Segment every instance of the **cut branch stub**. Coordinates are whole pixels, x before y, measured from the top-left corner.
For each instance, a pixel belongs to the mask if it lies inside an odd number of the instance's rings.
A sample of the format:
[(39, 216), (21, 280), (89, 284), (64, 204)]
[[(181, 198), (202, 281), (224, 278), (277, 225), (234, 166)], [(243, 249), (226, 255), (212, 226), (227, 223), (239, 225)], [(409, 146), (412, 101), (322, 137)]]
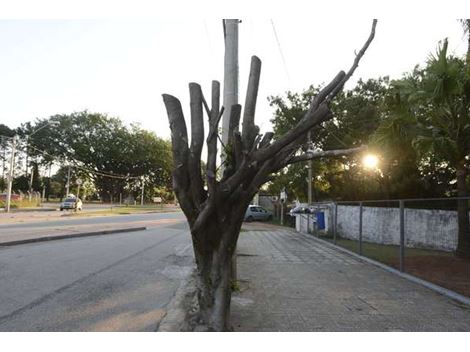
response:
[(209, 130), (207, 140), (208, 153), (207, 158), (207, 181), (209, 193), (209, 197), (213, 196), (215, 192), (216, 182), (216, 169), (217, 147), (217, 130), (221, 115), (219, 110), (220, 106), (220, 83), (217, 81), (212, 81), (212, 107), (209, 113)]
[(189, 167), (188, 169), (191, 182), (191, 191), (194, 204), (199, 208), (203, 200), (204, 191), (201, 173), (201, 154), (204, 141), (203, 109), (202, 102), (203, 101), (201, 88), (199, 84), (193, 83), (189, 83), (190, 97), (191, 127), (191, 142), (189, 163)]
[(249, 151), (251, 149), (253, 142), (256, 137), (256, 133), (254, 130), (254, 121), (257, 97), (258, 93), (259, 84), (261, 68), (261, 61), (257, 56), (252, 56), (251, 63), (249, 78), (245, 102), (243, 118), (242, 137), (244, 149)]
[(194, 220), (194, 208), (192, 202), (187, 193), (189, 188), (188, 161), (189, 152), (187, 130), (180, 101), (173, 96), (167, 94), (163, 94), (163, 98), (169, 121), (171, 132), (172, 148), (174, 165), (173, 174), (173, 187), (183, 210), (190, 223)]

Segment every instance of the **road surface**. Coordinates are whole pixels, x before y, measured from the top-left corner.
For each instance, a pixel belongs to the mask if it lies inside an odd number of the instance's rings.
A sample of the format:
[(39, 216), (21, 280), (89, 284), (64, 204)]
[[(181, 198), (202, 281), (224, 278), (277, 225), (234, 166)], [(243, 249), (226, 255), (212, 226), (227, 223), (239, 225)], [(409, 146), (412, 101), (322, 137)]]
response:
[(111, 222), (124, 224), (146, 222), (148, 229), (143, 231), (102, 236), (69, 239), (0, 248), (0, 331), (154, 331), (165, 313), (165, 308), (183, 279), (188, 276), (193, 266), (192, 250), (187, 226), (181, 213), (126, 215), (114, 217), (88, 218), (77, 218), (44, 223), (10, 224), (0, 226), (0, 233), (53, 226), (75, 225), (94, 225), (98, 231), (103, 224)]

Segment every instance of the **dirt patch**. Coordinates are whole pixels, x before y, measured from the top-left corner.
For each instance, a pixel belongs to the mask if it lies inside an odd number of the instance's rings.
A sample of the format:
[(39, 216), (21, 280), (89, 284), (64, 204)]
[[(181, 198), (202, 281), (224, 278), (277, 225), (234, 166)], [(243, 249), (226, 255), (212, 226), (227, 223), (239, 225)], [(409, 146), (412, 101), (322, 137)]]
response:
[[(459, 258), (454, 256), (436, 256), (430, 255), (428, 256), (423, 256), (405, 257), (405, 272), (451, 290), (466, 296), (470, 298), (470, 259)], [(398, 261), (394, 261), (389, 264), (398, 269)]]

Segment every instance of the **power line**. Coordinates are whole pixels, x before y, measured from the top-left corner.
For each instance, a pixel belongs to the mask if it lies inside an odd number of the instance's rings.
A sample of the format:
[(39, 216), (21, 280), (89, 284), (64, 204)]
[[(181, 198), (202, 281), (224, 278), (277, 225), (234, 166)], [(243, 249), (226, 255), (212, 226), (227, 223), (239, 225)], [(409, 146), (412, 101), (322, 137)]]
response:
[(140, 176), (130, 176), (115, 174), (110, 174), (105, 172), (93, 170), (82, 166), (77, 164), (77, 161), (73, 159), (69, 160), (62, 158), (54, 156), (44, 151), (37, 148), (32, 145), (28, 146), (34, 149), (41, 154), (52, 158), (61, 160), (65, 162), (72, 162), (76, 168), (80, 169), (83, 171), (89, 172), (100, 176), (112, 178), (117, 179), (122, 179), (126, 180), (131, 179), (138, 179), (142, 177)]
[(277, 33), (274, 22), (271, 18), (271, 22), (273, 31), (278, 47), (283, 64), (284, 69), (288, 80), (290, 86), (290, 76), (288, 71), (286, 62), (281, 45)]

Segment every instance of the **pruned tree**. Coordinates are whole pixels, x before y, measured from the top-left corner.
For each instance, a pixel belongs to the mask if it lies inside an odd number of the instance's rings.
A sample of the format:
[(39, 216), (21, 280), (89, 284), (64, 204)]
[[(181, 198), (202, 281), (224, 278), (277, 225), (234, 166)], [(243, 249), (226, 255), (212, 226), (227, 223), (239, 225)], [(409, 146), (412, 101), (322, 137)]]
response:
[[(216, 81), (212, 81), (211, 107), (206, 101), (199, 85), (195, 83), (189, 83), (190, 101), (191, 139), (189, 144), (188, 133), (180, 101), (174, 96), (162, 94), (170, 124), (174, 162), (173, 179), (173, 188), (189, 224), (197, 267), (198, 281), (198, 298), (200, 318), (210, 331), (223, 331), (230, 330), (231, 271), (231, 258), (234, 253), (243, 219), (248, 205), (261, 186), (269, 180), (271, 175), (290, 164), (316, 158), (351, 154), (361, 151), (364, 147), (342, 150), (310, 151), (300, 154), (308, 131), (333, 117), (329, 105), (352, 75), (375, 35), (376, 20), (374, 19), (369, 37), (362, 48), (357, 54), (352, 66), (347, 73), (342, 71), (313, 98), (309, 108), (296, 126), (283, 135), (275, 139), (272, 131), (262, 135), (254, 120), (261, 67), (261, 61), (257, 56), (252, 57), (244, 110), (239, 104), (230, 107), (229, 139), (227, 145), (222, 146), (225, 157), (224, 173), (217, 178), (218, 127), (224, 108), (220, 106), (220, 84)], [(207, 147), (206, 179), (204, 181), (201, 174), (201, 156), (204, 140), (204, 128), (203, 117), (204, 111), (208, 114), (209, 128), (206, 139)], [(242, 120), (242, 127), (240, 132), (240, 120)]]

